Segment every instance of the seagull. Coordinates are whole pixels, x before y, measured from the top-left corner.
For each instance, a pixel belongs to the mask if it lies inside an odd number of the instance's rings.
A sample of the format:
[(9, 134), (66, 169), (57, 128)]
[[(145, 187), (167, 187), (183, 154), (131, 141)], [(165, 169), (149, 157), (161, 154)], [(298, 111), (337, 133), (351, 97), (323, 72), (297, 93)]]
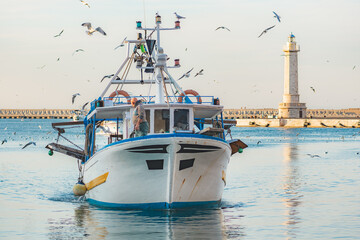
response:
[(196, 73), (194, 77), (198, 76), (199, 75), (203, 75), (203, 69), (202, 69), (197, 73)]
[(272, 26), (264, 30), (258, 37), (258, 38), (262, 36), (263, 34), (267, 33), (267, 31), (275, 27), (275, 25)]
[(262, 142), (260, 141), (258, 141), (257, 144), (258, 145)]
[(37, 126), (40, 128), (38, 129), (42, 129), (41, 125)]
[(354, 65), (353, 70), (355, 69), (356, 65)]
[(81, 94), (77, 93), (75, 94), (73, 94), (72, 97), (72, 105), (74, 103), (76, 96), (79, 96)]
[(190, 73), (193, 69), (193, 68), (181, 76), (178, 80), (179, 80), (185, 77), (187, 78), (190, 77)]
[(104, 127), (100, 125), (96, 128), (100, 128), (104, 133), (111, 133), (111, 131), (107, 128)]
[(78, 49), (74, 51), (72, 55), (73, 55), (78, 52), (83, 51), (85, 50), (82, 49)]
[(29, 142), (23, 146), (22, 149), (23, 149), (32, 144), (36, 146), (36, 143), (34, 142)]
[(84, 26), (88, 28), (88, 31), (86, 31), (87, 34), (91, 36), (93, 33), (97, 31), (98, 32), (104, 35), (105, 37), (106, 35), (106, 34), (103, 29), (100, 28), (102, 27), (97, 27), (96, 29), (92, 28), (91, 23), (87, 22), (85, 23), (84, 23), (80, 26)]
[(317, 157), (321, 158), (320, 157), (320, 156), (315, 154), (315, 155), (310, 154), (306, 154), (312, 158)]
[(312, 87), (310, 87), (313, 92), (315, 93), (315, 89)]
[(86, 7), (87, 5), (89, 9), (90, 7), (90, 5), (86, 2), (82, 0), (79, 1), (84, 4)]
[(64, 31), (64, 28), (60, 33), (54, 36), (55, 37), (60, 37), (61, 35)]
[(57, 60), (58, 62), (60, 59), (60, 57), (58, 57)]
[(82, 110), (84, 110), (86, 106), (89, 102), (87, 102), (82, 106)]
[(106, 78), (110, 78), (114, 76), (114, 74), (110, 74), (112, 75), (105, 75), (100, 82), (101, 82)]
[(273, 11), (274, 15), (275, 18), (280, 22), (281, 22), (280, 19), (281, 18), (277, 13)]
[(42, 69), (47, 65), (42, 65), (44, 66), (38, 67), (38, 69)]
[(215, 30), (215, 31), (220, 29), (224, 29), (229, 31), (230, 33), (230, 29), (226, 28), (228, 27), (221, 26), (216, 29)]
[(1, 145), (2, 145), (8, 141), (5, 139), (3, 140), (2, 141)]
[(174, 13), (175, 15), (178, 20), (181, 19), (185, 19), (185, 17), (178, 15), (175, 11)]
[(126, 37), (125, 37), (121, 44), (114, 48), (114, 50), (115, 50), (120, 47), (123, 47), (126, 39), (128, 38)]

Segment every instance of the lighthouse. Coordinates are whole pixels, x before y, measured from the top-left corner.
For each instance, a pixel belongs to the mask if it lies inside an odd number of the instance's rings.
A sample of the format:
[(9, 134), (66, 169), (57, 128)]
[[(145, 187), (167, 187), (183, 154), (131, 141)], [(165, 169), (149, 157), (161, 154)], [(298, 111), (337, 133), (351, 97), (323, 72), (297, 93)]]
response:
[(295, 40), (295, 36), (291, 33), (286, 44), (283, 49), (285, 54), (284, 71), (284, 87), (283, 102), (279, 104), (279, 111), (278, 118), (306, 118), (306, 107), (305, 103), (299, 103), (298, 78), (298, 53), (300, 49), (299, 45), (297, 45)]

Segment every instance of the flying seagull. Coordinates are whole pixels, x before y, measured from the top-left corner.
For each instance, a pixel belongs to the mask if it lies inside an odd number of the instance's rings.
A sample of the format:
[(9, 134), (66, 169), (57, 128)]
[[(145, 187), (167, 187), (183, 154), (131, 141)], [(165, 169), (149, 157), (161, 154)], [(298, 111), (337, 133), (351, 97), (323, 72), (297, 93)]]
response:
[(178, 80), (179, 80), (185, 77), (187, 78), (190, 77), (190, 73), (193, 69), (193, 68), (181, 76)]
[(89, 7), (90, 9), (90, 5), (86, 2), (82, 0), (79, 1), (84, 4), (84, 5)]
[(100, 82), (101, 82), (106, 78), (110, 78), (114, 76), (114, 74), (110, 74), (112, 75), (105, 75)]
[(100, 128), (103, 132), (104, 133), (111, 133), (111, 131), (107, 128), (104, 127), (100, 125), (96, 128)]
[(355, 69), (356, 65), (354, 65), (353, 70)]
[(121, 44), (114, 48), (114, 50), (115, 50), (120, 47), (123, 47), (126, 39), (128, 38), (126, 37), (125, 37)]
[(78, 52), (83, 51), (85, 50), (82, 49), (78, 49), (74, 51), (72, 55), (73, 55)]
[(175, 15), (178, 20), (181, 19), (185, 19), (185, 17), (178, 15), (175, 11), (174, 13)]
[(58, 62), (60, 59), (60, 57), (58, 57), (57, 60)]
[(312, 158), (317, 157), (321, 158), (320, 157), (320, 156), (315, 154), (315, 155), (310, 154), (306, 154)]
[(29, 142), (23, 146), (22, 149), (23, 149), (32, 144), (36, 146), (36, 143), (34, 142)]
[(258, 38), (262, 36), (263, 34), (267, 33), (267, 31), (275, 27), (275, 25), (272, 26), (264, 30), (258, 37)]
[(60, 33), (54, 36), (54, 37), (58, 37), (62, 35), (61, 34), (64, 32), (64, 28)]
[(72, 95), (72, 103), (73, 105), (76, 97), (77, 96), (81, 95), (79, 94), (81, 93), (76, 93)]
[(82, 106), (82, 110), (84, 110), (86, 106), (89, 102), (87, 102)]
[(228, 28), (224, 26), (221, 26), (217, 28), (216, 27), (215, 31), (221, 29), (222, 29), (230, 31), (230, 29), (228, 29)]
[(312, 87), (310, 87), (313, 92), (315, 93), (315, 89)]
[(203, 75), (203, 69), (202, 69), (197, 73), (196, 73), (194, 77), (198, 76), (199, 75)]
[(100, 28), (102, 27), (98, 27), (94, 29), (93, 27), (92, 29), (91, 23), (87, 22), (85, 23), (84, 23), (81, 25), (87, 27), (88, 31), (86, 31), (87, 34), (91, 36), (93, 33), (97, 31), (98, 32), (104, 35), (105, 37), (106, 35), (106, 34), (103, 29)]
[(274, 15), (274, 19), (275, 18), (280, 22), (281, 22), (280, 19), (281, 18), (277, 13), (273, 11)]
[(3, 140), (2, 141), (1, 145), (2, 145), (8, 141), (5, 139)]

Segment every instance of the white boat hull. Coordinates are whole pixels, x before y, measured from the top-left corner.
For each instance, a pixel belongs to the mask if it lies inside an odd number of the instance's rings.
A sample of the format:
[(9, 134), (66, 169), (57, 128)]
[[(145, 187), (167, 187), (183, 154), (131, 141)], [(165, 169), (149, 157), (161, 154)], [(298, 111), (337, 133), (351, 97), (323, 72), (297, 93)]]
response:
[(102, 175), (108, 174), (105, 182), (87, 191), (86, 196), (90, 203), (109, 207), (130, 208), (169, 208), (184, 207), (194, 205), (219, 204), (221, 199), (226, 180), (226, 170), (230, 159), (231, 151), (229, 144), (216, 138), (191, 134), (162, 134), (160, 135), (149, 135), (144, 138), (135, 138), (111, 144), (99, 151), (85, 163), (84, 182), (88, 183)]

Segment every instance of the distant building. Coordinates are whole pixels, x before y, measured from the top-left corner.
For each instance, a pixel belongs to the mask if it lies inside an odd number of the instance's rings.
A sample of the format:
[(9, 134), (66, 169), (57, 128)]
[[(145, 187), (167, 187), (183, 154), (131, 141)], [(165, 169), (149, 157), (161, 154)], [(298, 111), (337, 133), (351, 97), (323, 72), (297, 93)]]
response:
[(298, 58), (297, 54), (300, 50), (300, 47), (296, 43), (295, 36), (291, 33), (286, 44), (283, 49), (285, 54), (284, 75), (284, 87), (283, 102), (279, 104), (278, 118), (306, 118), (306, 107), (305, 103), (299, 103), (298, 80)]

